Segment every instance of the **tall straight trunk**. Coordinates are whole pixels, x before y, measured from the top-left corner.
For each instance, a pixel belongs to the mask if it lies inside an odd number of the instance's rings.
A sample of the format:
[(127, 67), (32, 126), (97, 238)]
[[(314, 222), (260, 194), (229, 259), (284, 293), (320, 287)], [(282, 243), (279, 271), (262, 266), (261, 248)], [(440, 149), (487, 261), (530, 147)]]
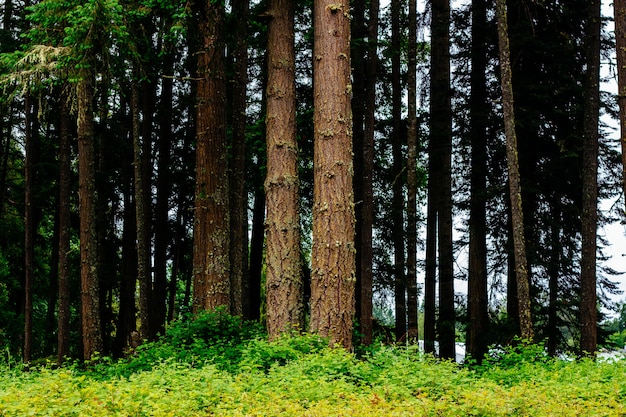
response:
[(233, 0), (232, 4), (235, 20), (236, 42), (234, 53), (235, 57), (232, 113), (233, 134), (232, 145), (232, 155), (230, 199), (231, 203), (231, 236), (230, 240), (231, 274), (231, 312), (237, 315), (242, 315), (249, 304), (247, 300), (248, 246), (248, 225), (247, 196), (245, 184), (246, 166), (245, 168), (246, 154), (245, 140), (246, 130), (246, 96), (248, 60), (247, 52), (248, 42), (248, 29), (249, 0)]
[(263, 269), (264, 253), (264, 245), (265, 199), (264, 188), (260, 186), (255, 189), (252, 216), (249, 271), (249, 312), (248, 319), (253, 320), (259, 320), (261, 311), (261, 290)]
[(25, 178), (24, 195), (25, 200), (24, 227), (24, 292), (25, 296), (24, 307), (24, 334), (23, 359), (25, 363), (30, 362), (32, 353), (33, 323), (33, 299), (32, 294), (34, 277), (35, 233), (33, 195), (35, 169), (33, 160), (36, 147), (35, 140), (36, 133), (33, 128), (35, 124), (33, 118), (37, 117), (37, 113), (34, 109), (31, 100), (30, 93), (26, 93), (24, 102), (25, 108), (25, 167), (24, 174)]
[(350, 39), (349, 2), (335, 3), (329, 0), (314, 0), (314, 56), (313, 60), (314, 108), (314, 187), (311, 298), (311, 330), (329, 338), (331, 345), (337, 343), (350, 350), (352, 346), (352, 335), (354, 312), (355, 283), (354, 208), (352, 181), (352, 120), (350, 104), (351, 87), (350, 74)]
[(59, 152), (59, 236), (58, 311), (58, 326), (57, 363), (62, 363), (65, 357), (69, 356), (70, 318), (70, 263), (69, 259), (71, 218), (70, 203), (71, 187), (70, 183), (71, 169), (71, 159), (69, 107), (67, 101), (67, 94), (61, 93), (60, 135)]
[(417, 260), (417, 204), (416, 200), (417, 194), (417, 142), (418, 138), (417, 125), (416, 103), (417, 83), (416, 79), (417, 73), (417, 9), (416, 0), (409, 0), (408, 19), (409, 23), (408, 36), (408, 77), (407, 81), (408, 97), (408, 121), (407, 144), (407, 278), (407, 338), (412, 341), (417, 341), (418, 335), (418, 317)]
[(601, 7), (600, 0), (589, 0), (587, 4), (588, 12), (586, 26), (585, 43), (587, 70), (585, 86), (582, 171), (582, 211), (581, 220), (582, 224), (581, 233), (582, 237), (581, 252), (581, 339), (580, 346), (582, 354), (594, 356), (597, 348), (597, 303), (596, 286), (597, 228), (598, 218), (597, 214), (598, 184), (597, 180), (598, 168), (598, 133), (600, 98), (599, 90), (600, 78), (600, 57)]
[(373, 258), (372, 233), (374, 218), (373, 180), (374, 160), (374, 140), (376, 120), (376, 88), (378, 59), (377, 50), (378, 44), (379, 0), (370, 0), (368, 28), (368, 51), (366, 65), (366, 82), (364, 132), (362, 152), (363, 156), (362, 183), (360, 241), (360, 277), (361, 281), (360, 290), (360, 315), (359, 320), (363, 336), (362, 343), (369, 346), (373, 340), (373, 302), (372, 298), (373, 284), (372, 262)]
[(406, 336), (406, 292), (404, 222), (404, 194), (402, 146), (403, 141), (402, 122), (402, 89), (400, 77), (400, 56), (401, 52), (400, 45), (400, 1), (391, 2), (392, 24), (392, 74), (391, 78), (392, 90), (392, 124), (393, 128), (392, 135), (392, 205), (391, 212), (393, 228), (394, 270), (395, 318), (396, 316), (395, 335), (397, 341), (403, 340)]
[(435, 141), (435, 157), (434, 162), (440, 166), (437, 193), (437, 240), (439, 259), (439, 314), (437, 326), (439, 337), (439, 355), (443, 358), (455, 358), (455, 328), (453, 250), (452, 229), (452, 184), (451, 163), (452, 141), (452, 124), (450, 74), (449, 31), (450, 21), (450, 9), (449, 0), (433, 0), (432, 7), (432, 28), (431, 103), (431, 140)]
[(513, 240), (513, 246), (518, 302), (518, 311), (521, 337), (525, 340), (530, 341), (534, 338), (534, 333), (531, 315), (530, 288), (529, 282), (524, 233), (524, 226), (519, 169), (517, 139), (515, 129), (515, 120), (508, 31), (506, 4), (506, 0), (496, 0), (496, 16), (498, 24), (498, 35), (500, 58), (501, 79), (506, 147), (510, 199), (511, 203), (511, 216)]
[(83, 355), (83, 360), (90, 360), (95, 353), (102, 351), (103, 345), (100, 321), (100, 306), (97, 253), (96, 218), (95, 161), (94, 116), (92, 99), (94, 95), (93, 80), (92, 74), (88, 70), (77, 86), (77, 119), (79, 186), (80, 249), (81, 267), (81, 308)]
[(486, 33), (487, 20), (486, 15), (486, 0), (473, 0), (472, 5), (471, 82), (470, 113), (471, 169), (470, 180), (471, 184), (469, 237), (468, 300), (469, 320), (467, 342), (467, 352), (474, 359), (480, 362), (487, 352), (488, 344), (488, 328), (489, 324), (488, 307), (487, 262), (485, 200), (486, 196), (487, 154), (487, 114), (489, 110), (487, 106), (486, 81), (487, 54)]
[(547, 348), (549, 356), (555, 356), (557, 353), (557, 349), (560, 333), (558, 326), (558, 314), (559, 274), (561, 263), (561, 254), (562, 252), (560, 234), (561, 230), (561, 216), (559, 204), (555, 199), (551, 199), (550, 204), (552, 208), (551, 212), (554, 220), (550, 226), (550, 241), (551, 246), (550, 251), (550, 262), (548, 268), (549, 295), (548, 312), (548, 320), (546, 332), (547, 336)]
[(198, 54), (196, 140), (196, 176), (193, 267), (194, 284), (193, 289), (193, 311), (210, 310), (223, 305), (229, 311), (231, 290), (230, 275), (230, 215), (225, 103), (224, 43), (222, 37), (223, 33), (224, 7), (223, 3), (210, 1), (196, 4), (199, 21), (198, 26), (202, 47)]
[(139, 284), (139, 301), (140, 335), (142, 339), (147, 340), (151, 339), (150, 325), (151, 297), (151, 284), (149, 262), (149, 230), (146, 218), (147, 214), (145, 210), (147, 206), (144, 184), (146, 180), (144, 175), (141, 140), (140, 135), (139, 106), (139, 95), (137, 83), (133, 80), (131, 90), (132, 135), (133, 145), (134, 188), (136, 224), (137, 276)]
[(424, 297), (424, 348), (426, 353), (435, 353), (436, 323), (436, 281), (437, 261), (436, 257), (437, 249), (437, 199), (436, 192), (437, 186), (438, 169), (434, 160), (434, 142), (431, 138), (428, 145), (429, 162), (428, 169), (427, 213), (426, 228), (425, 272)]
[(5, 124), (4, 119), (4, 115), (0, 115), (0, 150), (1, 154), (0, 163), (0, 218), (3, 218), (5, 195), (7, 189), (6, 185), (7, 181), (8, 167), (9, 156), (11, 147), (11, 125), (10, 121), (12, 109), (10, 105), (6, 104), (6, 109), (4, 106), (0, 107), (0, 111), (6, 111), (9, 118), (9, 123)]
[(620, 130), (620, 137), (622, 161), (622, 184), (625, 201), (624, 216), (626, 216), (626, 0), (614, 0), (613, 4), (614, 10), (615, 31), (616, 45), (617, 70), (618, 82), (618, 95)]
[(293, 330), (303, 331), (304, 324), (303, 303), (303, 286), (300, 241), (299, 198), (299, 183), (297, 165), (295, 73), (294, 20), (295, 3), (291, 0), (271, 0), (268, 13), (271, 17), (268, 38), (268, 74), (266, 130), (267, 156), (267, 174), (265, 182), (266, 203), (266, 311), (268, 332), (270, 339), (275, 339), (283, 332)]

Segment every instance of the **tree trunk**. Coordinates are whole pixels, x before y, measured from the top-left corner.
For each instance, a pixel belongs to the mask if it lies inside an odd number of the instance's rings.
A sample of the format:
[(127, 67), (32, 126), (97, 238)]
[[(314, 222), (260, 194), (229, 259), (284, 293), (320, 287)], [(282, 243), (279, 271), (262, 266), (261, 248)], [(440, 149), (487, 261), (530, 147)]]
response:
[(437, 186), (438, 168), (434, 161), (434, 142), (431, 138), (428, 145), (429, 162), (428, 167), (428, 176), (426, 236), (425, 267), (424, 306), (424, 348), (426, 353), (435, 353), (436, 323), (436, 277), (437, 261), (436, 257), (437, 249), (437, 199), (436, 192)]
[(588, 14), (586, 25), (585, 44), (586, 66), (587, 70), (585, 88), (582, 167), (582, 211), (581, 220), (582, 224), (581, 233), (582, 237), (581, 250), (581, 354), (594, 356), (597, 349), (597, 301), (596, 288), (597, 226), (597, 211), (598, 189), (597, 177), (598, 171), (598, 133), (600, 98), (599, 88), (600, 80), (600, 61), (601, 5), (599, 0), (589, 0), (587, 4)]
[(488, 306), (486, 229), (486, 207), (487, 143), (486, 139), (487, 131), (487, 115), (489, 110), (487, 106), (486, 81), (487, 54), (486, 33), (487, 20), (486, 15), (486, 0), (473, 0), (472, 5), (471, 91), (470, 100), (471, 181), (469, 237), (468, 300), (469, 320), (467, 342), (467, 353), (475, 360), (481, 362), (488, 349), (488, 329), (489, 325)]
[(263, 269), (264, 253), (264, 245), (265, 197), (263, 187), (260, 186), (255, 188), (252, 216), (252, 224), (250, 250), (249, 277), (249, 300), (250, 306), (248, 319), (253, 320), (259, 320), (261, 315), (261, 290)]
[(408, 121), (407, 144), (407, 278), (407, 336), (410, 341), (417, 342), (418, 336), (418, 315), (417, 260), (417, 176), (417, 150), (418, 132), (416, 108), (417, 77), (417, 9), (416, 0), (409, 0), (408, 22), (409, 20), (408, 39)]
[(248, 227), (247, 196), (245, 184), (246, 169), (245, 165), (246, 155), (245, 139), (246, 131), (246, 96), (248, 60), (247, 52), (248, 42), (248, 26), (249, 0), (233, 0), (232, 5), (235, 20), (236, 42), (234, 54), (235, 59), (232, 113), (233, 135), (232, 148), (231, 187), (230, 199), (231, 203), (231, 244), (230, 255), (231, 259), (232, 313), (241, 316), (249, 305), (247, 300), (248, 244)]
[(300, 241), (299, 200), (299, 183), (297, 165), (295, 78), (294, 15), (295, 6), (292, 0), (271, 0), (269, 8), (270, 21), (268, 39), (268, 74), (266, 130), (267, 156), (267, 175), (265, 183), (266, 202), (266, 311), (268, 332), (270, 339), (276, 339), (281, 333), (292, 330), (302, 331), (304, 326), (303, 303), (303, 287)]
[(94, 126), (93, 119), (94, 115), (92, 102), (94, 94), (92, 74), (87, 73), (77, 86), (78, 113), (77, 122), (79, 162), (79, 202), (80, 234), (81, 282), (83, 360), (90, 360), (95, 352), (101, 352), (103, 345), (100, 321), (100, 307), (97, 254), (96, 218), (95, 214), (96, 206), (94, 143)]
[(439, 314), (437, 327), (439, 336), (439, 356), (447, 359), (455, 357), (455, 326), (453, 252), (452, 229), (452, 193), (451, 189), (452, 177), (451, 171), (452, 127), (450, 76), (449, 29), (450, 23), (450, 9), (449, 0), (434, 0), (432, 6), (432, 30), (431, 101), (431, 140), (435, 142), (434, 163), (439, 164), (438, 186), (436, 190), (437, 196), (437, 241), (439, 257)]
[(311, 295), (311, 330), (329, 338), (331, 345), (339, 344), (350, 350), (352, 346), (352, 333), (354, 313), (355, 282), (354, 209), (352, 182), (352, 121), (350, 105), (351, 86), (350, 75), (350, 38), (349, 3), (336, 4), (328, 0), (314, 0), (314, 7), (314, 121), (315, 136), (314, 145), (314, 190)]
[(194, 277), (193, 296), (193, 311), (210, 310), (220, 306), (225, 306), (230, 311), (230, 216), (227, 146), (226, 134), (224, 49), (223, 36), (224, 5), (220, 2), (207, 1), (203, 3), (197, 3), (198, 27), (203, 47), (198, 54), (198, 74), (196, 136), (196, 178), (195, 201), (193, 272)]
[(24, 229), (24, 292), (25, 296), (24, 309), (24, 343), (23, 360), (26, 364), (31, 361), (33, 330), (33, 296), (32, 296), (34, 276), (35, 234), (33, 195), (34, 180), (35, 170), (33, 161), (35, 149), (37, 149), (35, 142), (35, 137), (37, 133), (34, 129), (35, 124), (33, 119), (37, 117), (37, 113), (31, 103), (30, 93), (27, 92), (24, 99), (25, 111), (25, 145), (24, 196), (25, 200)]
[(58, 332), (57, 361), (60, 365), (70, 353), (69, 339), (70, 335), (70, 264), (69, 260), (71, 220), (70, 203), (71, 187), (70, 183), (71, 169), (71, 157), (70, 134), (69, 108), (66, 94), (62, 93), (61, 98), (60, 132), (59, 155), (59, 271), (58, 276), (59, 280), (58, 289)]
[(614, 12), (617, 66), (618, 86), (619, 121), (620, 121), (620, 135), (622, 162), (622, 188), (625, 200), (624, 215), (626, 219), (626, 0), (614, 0)]
[(401, 41), (400, 36), (400, 2), (394, 0), (391, 4), (392, 22), (392, 38), (391, 42), (392, 56), (392, 73), (391, 77), (392, 93), (392, 181), (392, 207), (391, 211), (393, 234), (394, 260), (394, 277), (395, 315), (396, 319), (395, 332), (396, 341), (404, 340), (406, 336), (406, 293), (404, 223), (403, 167), (402, 146), (403, 141), (402, 122), (402, 90), (400, 76)]
[(513, 246), (517, 287), (519, 320), (521, 336), (524, 340), (532, 341), (534, 334), (531, 316), (531, 306), (526, 251), (519, 168), (517, 139), (515, 131), (515, 121), (508, 32), (506, 0), (496, 0), (496, 14), (498, 25), (498, 34), (500, 57), (501, 79), (507, 159), (513, 238)]

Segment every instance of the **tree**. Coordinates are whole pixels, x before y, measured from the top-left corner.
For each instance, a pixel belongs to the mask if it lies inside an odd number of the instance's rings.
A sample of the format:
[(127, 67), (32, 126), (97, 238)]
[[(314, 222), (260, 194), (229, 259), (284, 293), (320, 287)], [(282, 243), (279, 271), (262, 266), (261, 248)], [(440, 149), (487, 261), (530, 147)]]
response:
[(589, 0), (587, 4), (588, 10), (588, 19), (585, 26), (585, 59), (587, 67), (584, 97), (584, 122), (582, 160), (582, 197), (581, 232), (582, 236), (581, 257), (581, 303), (580, 307), (581, 317), (581, 339), (580, 346), (582, 354), (595, 355), (597, 347), (597, 297), (596, 293), (597, 277), (597, 228), (598, 216), (597, 212), (598, 184), (597, 180), (598, 170), (598, 131), (600, 100), (599, 88), (600, 80), (600, 44), (601, 22), (601, 5), (599, 0)]
[(505, 0), (496, 0), (496, 16), (498, 24), (498, 38), (500, 57), (501, 83), (506, 143), (506, 151), (509, 182), (514, 257), (516, 278), (520, 329), (522, 338), (531, 341), (534, 337), (533, 324), (531, 319), (530, 292), (528, 274), (521, 193), (517, 144), (511, 71), (506, 4)]
[(193, 267), (194, 282), (193, 291), (193, 312), (213, 309), (219, 306), (225, 306), (230, 310), (230, 216), (225, 103), (224, 45), (222, 37), (223, 31), (224, 5), (220, 2), (207, 1), (195, 3), (195, 13), (198, 23), (201, 49), (198, 53), (197, 80), (196, 161), (195, 217), (194, 224)]
[[(622, 190), (626, 197), (626, 2), (625, 0), (615, 0), (613, 4), (614, 10), (615, 33), (618, 85), (618, 94), (620, 135), (622, 162)], [(625, 207), (624, 212), (626, 217), (626, 198), (625, 196)]]
[(340, 4), (325, 0), (314, 0), (314, 41), (313, 64), (314, 104), (314, 188), (312, 265), (311, 278), (311, 330), (329, 338), (331, 344), (339, 344), (351, 350), (355, 289), (354, 205), (352, 186), (352, 119), (350, 105), (351, 84), (350, 79), (350, 54), (349, 43), (350, 35), (349, 6), (348, 2)]
[(295, 6), (293, 0), (271, 0), (268, 13), (271, 17), (268, 36), (268, 70), (266, 132), (267, 150), (267, 174), (265, 182), (266, 206), (266, 270), (267, 326), (270, 339), (274, 339), (284, 332), (292, 330), (302, 330), (304, 325), (302, 262), (300, 246), (299, 183), (297, 168), (296, 115), (295, 74), (294, 17)]

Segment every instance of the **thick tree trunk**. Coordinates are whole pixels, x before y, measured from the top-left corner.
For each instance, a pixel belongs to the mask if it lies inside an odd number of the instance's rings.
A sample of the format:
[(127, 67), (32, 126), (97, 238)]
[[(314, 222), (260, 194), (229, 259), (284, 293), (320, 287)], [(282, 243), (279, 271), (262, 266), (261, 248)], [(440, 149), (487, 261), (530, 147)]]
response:
[(392, 23), (392, 38), (391, 42), (392, 56), (392, 73), (391, 77), (392, 95), (392, 189), (392, 206), (391, 210), (393, 233), (394, 263), (394, 277), (395, 315), (396, 319), (395, 332), (396, 341), (404, 340), (406, 336), (406, 294), (404, 220), (404, 193), (402, 145), (403, 141), (402, 122), (402, 89), (400, 77), (400, 59), (401, 51), (400, 46), (401, 42), (400, 35), (400, 2), (396, 1), (391, 3)]
[(223, 305), (230, 311), (230, 215), (225, 103), (225, 85), (223, 29), (224, 5), (220, 2), (196, 3), (202, 47), (198, 54), (198, 72), (196, 136), (196, 174), (193, 269), (194, 280), (193, 293), (193, 311), (210, 310)]
[(624, 215), (626, 218), (626, 0), (614, 0), (614, 12), (617, 65), (619, 117), (620, 125), (620, 135), (622, 162), (622, 184), (625, 203)]
[(331, 344), (341, 344), (347, 349), (352, 349), (352, 332), (355, 304), (355, 284), (354, 209), (352, 182), (353, 167), (352, 156), (352, 119), (350, 105), (351, 86), (350, 75), (350, 39), (349, 2), (335, 3), (328, 0), (314, 0), (314, 7), (314, 126), (315, 132), (314, 155), (314, 190), (311, 295), (311, 330), (329, 338)]
[(233, 136), (232, 145), (231, 188), (230, 194), (231, 208), (231, 247), (230, 251), (231, 263), (231, 313), (241, 316), (249, 305), (247, 298), (248, 264), (248, 225), (247, 196), (245, 184), (246, 169), (245, 165), (246, 155), (245, 137), (246, 133), (246, 96), (248, 60), (247, 52), (248, 42), (248, 26), (249, 0), (233, 0), (232, 4), (235, 21), (236, 41), (235, 50), (234, 79), (232, 113)]
[(471, 184), (469, 237), (468, 300), (469, 320), (467, 342), (467, 353), (474, 359), (480, 362), (487, 352), (489, 319), (488, 311), (487, 262), (486, 233), (486, 207), (487, 143), (486, 139), (487, 131), (487, 114), (489, 110), (487, 106), (486, 83), (487, 50), (486, 39), (486, 0), (472, 0), (472, 39), (471, 60), (472, 64), (470, 106), (471, 174), (470, 179)]
[(531, 313), (530, 290), (524, 233), (524, 227), (519, 168), (517, 139), (515, 131), (515, 120), (509, 44), (506, 4), (505, 0), (496, 0), (496, 14), (498, 25), (498, 34), (500, 57), (501, 79), (503, 102), (504, 122), (506, 141), (507, 160), (513, 236), (513, 243), (518, 301), (518, 309), (521, 337), (525, 340), (530, 341), (534, 338), (534, 334)]
[(437, 327), (439, 336), (439, 355), (443, 358), (455, 358), (455, 330), (454, 285), (452, 226), (451, 156), (452, 146), (452, 123), (450, 77), (449, 29), (450, 23), (450, 9), (449, 0), (434, 0), (432, 6), (432, 30), (431, 101), (431, 140), (435, 142), (434, 148), (435, 152), (433, 162), (439, 165), (439, 173), (436, 202), (437, 206), (437, 240), (439, 259), (439, 314)]
[(81, 278), (81, 297), (82, 307), (81, 311), (82, 325), (83, 359), (89, 361), (96, 352), (101, 352), (103, 345), (100, 321), (100, 305), (97, 254), (96, 217), (95, 163), (94, 158), (95, 145), (93, 119), (94, 115), (92, 102), (94, 94), (92, 74), (87, 73), (79, 83), (77, 89), (78, 112), (77, 123), (79, 163), (79, 199)]
[(59, 364), (63, 362), (65, 357), (69, 356), (70, 350), (69, 340), (70, 334), (70, 266), (69, 260), (71, 219), (70, 204), (71, 187), (70, 183), (71, 167), (71, 155), (69, 110), (66, 94), (61, 94), (61, 103), (59, 158), (59, 249), (58, 319), (58, 331), (57, 360)]
[(266, 132), (267, 154), (267, 175), (265, 183), (266, 201), (266, 302), (267, 327), (270, 339), (276, 339), (281, 333), (292, 330), (302, 331), (304, 326), (302, 266), (300, 248), (299, 185), (297, 166), (295, 79), (294, 16), (295, 6), (293, 0), (271, 0), (268, 13), (271, 17), (268, 39), (268, 74)]
[(600, 78), (600, 57), (601, 9), (600, 0), (589, 0), (587, 4), (588, 12), (586, 27), (585, 43), (587, 70), (585, 88), (582, 169), (582, 213), (581, 220), (582, 224), (581, 233), (582, 237), (581, 252), (581, 339), (580, 346), (582, 354), (594, 356), (597, 348), (597, 301), (596, 288), (597, 226), (598, 218), (597, 211), (598, 189), (597, 175), (598, 171), (598, 133), (600, 98), (599, 90)]

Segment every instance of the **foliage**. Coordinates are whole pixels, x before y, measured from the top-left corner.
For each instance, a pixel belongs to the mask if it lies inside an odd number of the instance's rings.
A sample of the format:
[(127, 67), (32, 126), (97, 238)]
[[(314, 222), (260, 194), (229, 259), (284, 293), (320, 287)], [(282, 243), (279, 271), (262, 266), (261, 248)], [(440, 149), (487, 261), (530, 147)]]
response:
[[(441, 362), (422, 354), (413, 346), (380, 346), (361, 359), (341, 349), (322, 347), (321, 340), (310, 335), (284, 337), (272, 343), (255, 339), (244, 341), (236, 348), (246, 359), (228, 372), (209, 362), (197, 367), (169, 357), (151, 369), (104, 379), (100, 373), (71, 366), (58, 369), (42, 368), (28, 372), (2, 364), (0, 375), (0, 415), (62, 416), (273, 416), (352, 416), (357, 415), (380, 416), (404, 415), (425, 416), (452, 415), (507, 416), (536, 416), (623, 415), (626, 411), (626, 383), (623, 378), (626, 362), (532, 360), (542, 347), (521, 345), (485, 365), (480, 371), (448, 362)], [(230, 323), (223, 322), (226, 335), (235, 330)], [(268, 358), (281, 358), (285, 356), (290, 359), (274, 361), (267, 368)], [(512, 377), (503, 380), (503, 369)], [(516, 366), (511, 362), (516, 358), (522, 361)], [(293, 354), (284, 355), (291, 345)]]

